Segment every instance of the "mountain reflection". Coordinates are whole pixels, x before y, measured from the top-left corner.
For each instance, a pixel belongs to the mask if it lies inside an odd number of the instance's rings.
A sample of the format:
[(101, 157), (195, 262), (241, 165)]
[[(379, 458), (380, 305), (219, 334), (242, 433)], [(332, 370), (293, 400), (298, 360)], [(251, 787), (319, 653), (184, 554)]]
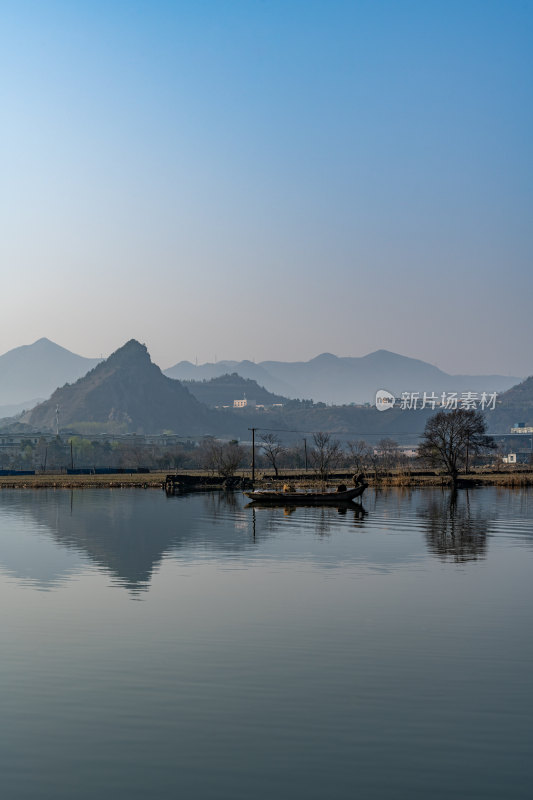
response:
[[(247, 507), (241, 493), (210, 492), (168, 497), (159, 491), (88, 489), (71, 491), (57, 490), (23, 491), (3, 490), (0, 496), (0, 566), (5, 574), (21, 583), (43, 590), (56, 588), (85, 573), (99, 571), (110, 577), (111, 583), (126, 588), (133, 597), (142, 597), (162, 564), (171, 561), (192, 564), (205, 560), (221, 568), (265, 564), (313, 563), (316, 568), (342, 568), (352, 564), (379, 571), (411, 567), (427, 557), (427, 552), (444, 561), (460, 563), (487, 557), (488, 532), (509, 537), (518, 545), (531, 547), (530, 495), (502, 493), (494, 489), (451, 494), (437, 490), (369, 492), (363, 505), (335, 507), (325, 506)], [(181, 580), (182, 569), (166, 574), (169, 580)]]
[(469, 494), (466, 489), (460, 495), (457, 491), (445, 494), (438, 498), (433, 497), (419, 513), (423, 523), (424, 531), (430, 552), (445, 560), (452, 560), (458, 563), (471, 561), (486, 557), (489, 518), (480, 512), (479, 508), (473, 511)]
[(349, 507), (243, 508), (243, 497), (238, 493), (214, 492), (167, 497), (156, 491), (92, 490), (67, 491), (3, 492), (0, 508), (0, 561), (6, 572), (23, 582), (41, 589), (57, 588), (91, 565), (111, 576), (113, 582), (125, 588), (134, 596), (139, 596), (148, 589), (154, 574), (166, 558), (189, 560), (233, 558), (254, 550), (279, 534), (290, 518), (296, 517), (294, 531), (311, 532), (319, 537), (331, 536), (339, 524), (360, 527), (367, 512), (359, 503)]
[[(233, 506), (234, 498), (207, 496), (162, 498), (158, 492), (140, 492), (129, 490), (101, 493), (89, 490), (68, 493), (60, 490), (15, 494), (3, 498), (2, 510), (10, 519), (33, 516), (33, 532), (48, 532), (54, 546), (49, 547), (51, 557), (57, 558), (61, 551), (74, 551), (111, 575), (116, 582), (136, 594), (148, 588), (152, 577), (166, 555), (184, 550), (189, 550), (189, 557), (203, 558), (212, 551), (236, 553), (254, 546), (253, 537), (243, 536), (242, 525), (234, 515), (233, 524), (213, 525), (223, 514), (229, 498)], [(41, 570), (39, 559), (34, 556), (38, 551), (26, 542), (25, 560), (33, 566), (22, 573), (14, 558), (11, 547), (4, 542), (0, 551), (0, 560), (11, 574), (45, 588), (58, 585), (59, 574), (56, 569), (52, 583), (49, 569)], [(70, 576), (71, 570), (64, 571), (64, 580)]]

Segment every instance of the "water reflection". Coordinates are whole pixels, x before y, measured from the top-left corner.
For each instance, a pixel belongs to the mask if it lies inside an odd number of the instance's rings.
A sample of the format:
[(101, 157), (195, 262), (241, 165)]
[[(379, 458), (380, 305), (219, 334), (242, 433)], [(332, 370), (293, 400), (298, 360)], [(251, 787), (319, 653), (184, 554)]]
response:
[(256, 503), (249, 503), (244, 507), (252, 514), (252, 524), (254, 539), (257, 532), (257, 520), (262, 518), (269, 519), (269, 529), (274, 530), (280, 526), (284, 519), (291, 518), (296, 522), (302, 522), (305, 518), (312, 519), (315, 533), (321, 537), (330, 536), (339, 526), (340, 521), (343, 525), (352, 524), (358, 527), (368, 513), (360, 503), (343, 504), (338, 507), (329, 505), (325, 506), (314, 505), (306, 506), (302, 504), (294, 505), (279, 505), (271, 504), (262, 506)]
[[(227, 515), (228, 510), (235, 510), (241, 507), (241, 495), (235, 492), (227, 491), (210, 491), (201, 494), (206, 514), (211, 515), (213, 519), (220, 519)], [(190, 496), (194, 495), (191, 491)], [(181, 496), (177, 495), (178, 500)]]
[[(200, 558), (229, 559), (242, 558), (247, 552), (259, 557), (293, 558), (301, 556), (302, 545), (289, 553), (286, 548), (287, 534), (298, 534), (309, 557), (308, 534), (318, 539), (331, 537), (340, 526), (356, 528), (361, 526), (367, 513), (361, 504), (339, 507), (248, 508), (243, 506), (244, 498), (240, 493), (214, 492), (166, 497), (158, 492), (91, 490), (73, 491), (46, 490), (33, 492), (3, 492), (0, 507), (0, 562), (6, 571), (21, 581), (43, 589), (56, 588), (91, 566), (111, 576), (112, 582), (126, 588), (132, 596), (139, 597), (148, 590), (153, 577), (165, 558), (195, 560)], [(330, 563), (341, 563), (347, 555), (340, 547), (330, 551)]]
[[(77, 565), (87, 560), (109, 574), (133, 594), (145, 591), (166, 554), (182, 550), (193, 550), (198, 557), (207, 552), (239, 552), (254, 546), (249, 536), (242, 535), (235, 513), (231, 514), (235, 499), (227, 495), (175, 498), (162, 498), (158, 492), (139, 492), (128, 490), (108, 492), (86, 490), (69, 493), (59, 490), (3, 494), (0, 509), (5, 535), (0, 538), (0, 560), (10, 573), (24, 580), (37, 582), (42, 588), (56, 586), (61, 577), (66, 580), (75, 568), (77, 559), (69, 559), (69, 569), (41, 570), (40, 565), (51, 560), (61, 560), (61, 554), (66, 551), (78, 556)], [(14, 552), (12, 536), (7, 536), (17, 520), (26, 532), (23, 559), (32, 567), (21, 571), (19, 563), (23, 557)], [(40, 550), (33, 545), (37, 531), (43, 537), (44, 531), (48, 534), (47, 559), (33, 557)], [(234, 518), (234, 524), (214, 527), (213, 523), (225, 513)]]
[(489, 517), (483, 513), (477, 505), (474, 510), (468, 490), (464, 490), (460, 494), (456, 491), (437, 497), (433, 497), (419, 513), (424, 522), (424, 531), (430, 552), (445, 560), (452, 560), (457, 563), (486, 558)]
[(311, 560), (317, 568), (360, 564), (383, 571), (420, 563), (429, 553), (444, 561), (462, 563), (487, 557), (488, 534), (509, 536), (516, 544), (532, 546), (530, 496), (492, 489), (452, 494), (434, 490), (368, 492), (364, 505), (332, 506), (245, 506), (246, 499), (239, 493), (216, 492), (170, 497), (155, 491), (118, 490), (38, 491), (3, 491), (0, 497), (0, 565), (20, 582), (42, 589), (56, 588), (91, 568), (111, 576), (111, 582), (127, 589), (135, 597), (143, 596), (163, 561), (171, 559), (186, 563), (210, 558), (219, 565), (263, 559), (289, 564), (291, 560)]
[[(2, 569), (1, 757), (3, 796), (12, 800), (91, 800), (111, 794), (114, 800), (179, 797), (269, 800), (273, 798), (406, 798), (524, 800), (531, 796), (531, 671), (533, 644), (530, 628), (532, 550), (531, 521), (526, 497), (482, 489), (451, 499), (439, 490), (369, 493), (365, 497), (366, 516), (351, 508), (245, 509), (241, 496), (217, 494), (166, 498), (163, 492), (135, 490), (0, 492), (0, 562), (27, 579), (12, 580)], [(457, 555), (486, 549), (487, 530), (491, 536), (489, 558), (466, 569), (454, 566)], [(37, 593), (32, 579), (53, 580), (60, 574), (71, 582), (59, 592)], [(121, 588), (140, 598), (163, 562), (148, 603), (131, 602)]]

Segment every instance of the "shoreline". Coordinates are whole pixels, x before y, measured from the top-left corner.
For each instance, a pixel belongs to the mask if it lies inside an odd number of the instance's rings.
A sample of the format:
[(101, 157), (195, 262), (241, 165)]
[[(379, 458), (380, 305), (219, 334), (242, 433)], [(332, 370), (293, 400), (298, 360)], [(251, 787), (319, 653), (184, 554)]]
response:
[[(115, 488), (157, 489), (162, 490), (168, 471), (138, 474), (70, 475), (57, 473), (13, 476), (0, 476), (0, 489), (72, 489)], [(448, 477), (444, 475), (400, 472), (379, 477), (368, 474), (364, 478), (370, 487), (427, 488), (449, 488), (450, 484)], [(517, 488), (533, 486), (533, 470), (510, 472), (483, 472), (464, 474), (460, 476), (461, 488), (472, 488), (482, 486), (496, 486)], [(213, 489), (217, 490), (223, 489), (220, 478), (210, 476), (208, 472), (197, 470), (177, 474), (178, 480), (181, 475), (186, 481), (186, 491)], [(276, 480), (274, 476), (263, 471), (255, 483), (260, 486), (273, 483), (280, 488), (285, 481), (293, 481), (310, 486), (316, 486), (320, 483), (315, 476), (285, 473)], [(327, 485), (333, 488), (340, 482), (346, 482), (346, 473), (338, 473), (330, 475)], [(238, 472), (237, 478), (251, 478), (250, 470)], [(196, 484), (194, 478), (198, 479)]]

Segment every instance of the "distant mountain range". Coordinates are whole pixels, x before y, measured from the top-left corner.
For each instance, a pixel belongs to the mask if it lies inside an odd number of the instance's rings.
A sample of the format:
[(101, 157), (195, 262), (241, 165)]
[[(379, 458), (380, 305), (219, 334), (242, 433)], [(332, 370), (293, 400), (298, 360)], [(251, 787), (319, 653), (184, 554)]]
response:
[[(55, 390), (49, 399), (6, 424), (38, 430), (54, 430), (56, 426), (56, 410), (59, 406), (59, 428), (84, 434), (133, 432), (148, 434), (172, 432), (188, 436), (215, 435), (248, 440), (250, 426), (277, 429), (286, 441), (297, 440), (304, 432), (327, 430), (343, 438), (366, 438), (373, 440), (383, 436), (400, 436), (403, 442), (415, 441), (432, 410), (403, 411), (398, 406), (384, 414), (373, 407), (347, 404), (335, 406), (292, 401), (259, 385), (254, 379), (242, 377), (234, 372), (206, 380), (183, 383), (162, 373), (159, 367), (152, 363), (146, 347), (132, 339), (104, 361), (96, 363), (84, 376)], [(368, 381), (393, 391), (499, 391), (501, 376), (470, 377), (460, 376), (465, 384), (426, 363), (382, 351), (360, 359), (340, 359), (328, 355), (294, 365), (295, 376), (304, 375), (308, 387), (322, 375), (323, 386), (330, 392), (338, 375), (355, 380), (346, 365), (364, 366), (357, 373)], [(490, 432), (506, 432), (513, 423), (521, 421), (531, 425), (533, 414), (533, 376), (500, 394), (495, 411), (486, 412)], [(244, 396), (266, 406), (283, 403), (268, 410), (243, 409), (235, 412), (231, 409), (215, 410), (216, 405), (229, 405)], [(63, 349), (41, 339), (32, 347), (65, 360)], [(279, 375), (289, 376), (292, 366), (281, 362), (265, 362)], [(265, 379), (266, 368), (244, 362), (262, 371), (261, 378)]]
[(337, 405), (356, 403), (374, 402), (377, 389), (385, 389), (398, 396), (403, 392), (432, 392), (439, 393), (444, 391), (503, 392), (518, 382), (520, 378), (497, 375), (451, 375), (424, 361), (407, 357), (385, 350), (379, 350), (362, 357), (338, 357), (327, 352), (306, 362), (263, 361), (257, 364), (249, 361), (224, 361), (196, 366), (187, 361), (183, 361), (164, 371), (167, 376), (180, 380), (195, 380), (210, 379), (228, 373), (238, 373), (241, 377), (254, 380), (271, 392), (291, 398), (311, 399)]
[(20, 414), (24, 411), (29, 410), (45, 400), (42, 396), (41, 398), (35, 398), (19, 403), (4, 405), (0, 406), (0, 419), (7, 418)]
[[(164, 372), (166, 377), (181, 381), (194, 381), (189, 386), (192, 394), (209, 406), (228, 403), (245, 393), (258, 402), (275, 402), (273, 398), (311, 399), (332, 404), (373, 403), (377, 389), (385, 389), (398, 396), (402, 392), (484, 391), (501, 393), (519, 383), (520, 378), (497, 375), (449, 375), (431, 364), (384, 350), (379, 350), (362, 357), (339, 357), (326, 353), (304, 362), (265, 361), (258, 364), (248, 361), (225, 361), (197, 366), (184, 360)], [(84, 358), (42, 337), (33, 344), (15, 348), (0, 357), (0, 417), (12, 416), (24, 409), (29, 409), (67, 383), (72, 384), (100, 363), (100, 359)], [(238, 376), (239, 380), (221, 377), (229, 374)], [(220, 379), (211, 384), (203, 383), (213, 378)], [(256, 381), (247, 386), (241, 381)]]
[(12, 413), (16, 413), (24, 408), (29, 409), (39, 402), (39, 398), (48, 398), (56, 388), (66, 383), (75, 381), (99, 363), (100, 359), (87, 358), (77, 355), (45, 338), (41, 338), (32, 344), (21, 346), (11, 350), (0, 356), (0, 407), (9, 406), (2, 410), (0, 416), (8, 416)]
[[(58, 388), (50, 398), (22, 416), (15, 424), (28, 425), (35, 430), (54, 430), (56, 426), (56, 409), (59, 409), (59, 429), (89, 435), (103, 432), (151, 434), (166, 432), (195, 436), (211, 434), (233, 438), (250, 439), (249, 427), (255, 425), (260, 428), (266, 424), (281, 431), (285, 441), (301, 438), (296, 429), (333, 431), (346, 438), (355, 434), (386, 435), (393, 431), (397, 432), (418, 430), (429, 411), (414, 412), (412, 416), (395, 409), (384, 415), (374, 408), (313, 406), (290, 401), (270, 412), (248, 409), (237, 411), (211, 409), (201, 402), (180, 382), (165, 376), (151, 360), (146, 347), (132, 339), (77, 381)], [(193, 386), (208, 404), (215, 398), (236, 399), (246, 391), (250, 399), (263, 400), (283, 399), (268, 393), (253, 381), (230, 375)]]

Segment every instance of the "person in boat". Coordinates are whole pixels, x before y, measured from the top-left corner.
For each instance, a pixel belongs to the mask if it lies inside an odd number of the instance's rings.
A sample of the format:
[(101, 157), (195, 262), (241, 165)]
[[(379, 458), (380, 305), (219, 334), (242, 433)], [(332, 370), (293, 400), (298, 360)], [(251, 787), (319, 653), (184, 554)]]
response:
[(339, 484), (337, 487), (336, 492), (339, 493), (346, 492), (347, 490), (347, 488), (345, 484)]

